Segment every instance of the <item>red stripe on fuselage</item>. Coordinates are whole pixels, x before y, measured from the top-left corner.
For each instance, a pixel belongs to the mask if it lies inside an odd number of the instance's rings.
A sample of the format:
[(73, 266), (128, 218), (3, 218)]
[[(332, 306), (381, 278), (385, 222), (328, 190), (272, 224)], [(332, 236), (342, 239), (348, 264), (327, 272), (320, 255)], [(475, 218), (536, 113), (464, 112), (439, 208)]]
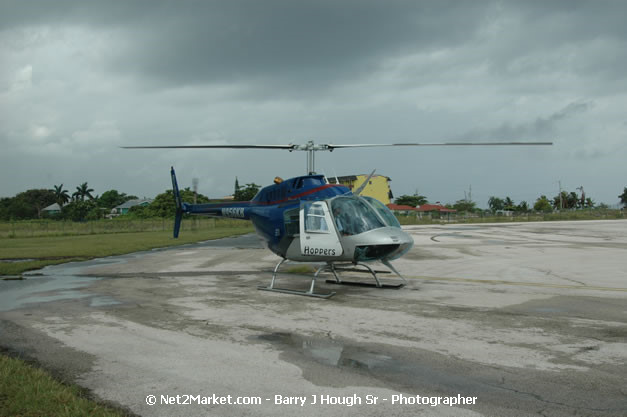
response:
[(286, 198), (269, 202), (260, 202), (250, 201), (251, 204), (265, 205), (269, 205), (278, 204), (291, 200), (299, 199), (300, 198), (331, 187), (340, 187), (344, 185), (338, 184), (325, 184), (325, 185), (308, 190), (296, 195), (290, 196)]
[[(304, 196), (309, 195), (328, 188), (332, 187), (336, 187), (343, 186), (340, 184), (325, 184), (325, 185), (314, 188), (292, 196), (279, 200), (268, 202), (244, 201), (233, 203), (226, 202), (222, 203), (204, 203), (212, 206), (205, 209), (209, 210), (214, 209), (228, 208), (232, 208), (236, 204), (243, 208), (258, 205), (270, 205), (279, 204), (288, 201), (292, 200), (296, 200)], [(193, 204), (190, 206), (194, 206)]]

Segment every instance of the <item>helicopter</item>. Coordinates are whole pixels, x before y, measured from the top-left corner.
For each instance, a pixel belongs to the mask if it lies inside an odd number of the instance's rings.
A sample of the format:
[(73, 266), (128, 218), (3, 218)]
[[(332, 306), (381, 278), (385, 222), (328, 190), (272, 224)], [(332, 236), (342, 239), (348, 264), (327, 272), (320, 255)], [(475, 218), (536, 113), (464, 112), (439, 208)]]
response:
[[(266, 247), (281, 258), (274, 268), (270, 284), (266, 286), (258, 286), (260, 290), (322, 298), (332, 297), (336, 292), (322, 293), (315, 291), (316, 281), (321, 272), (328, 271), (334, 276), (327, 283), (342, 285), (354, 285), (381, 288), (402, 288), (407, 282), (390, 262), (401, 257), (411, 249), (414, 243), (413, 238), (403, 230), (393, 213), (381, 202), (371, 197), (360, 195), (375, 171), (373, 171), (359, 188), (353, 191), (344, 185), (330, 183), (325, 176), (315, 173), (315, 152), (345, 148), (403, 146), (515, 146), (552, 145), (552, 142), (462, 142), (371, 144), (316, 144), (311, 140), (304, 144), (264, 145), (184, 145), (162, 146), (127, 146), (122, 148), (129, 149), (277, 149), (307, 152), (307, 174), (285, 180), (276, 176), (274, 183), (259, 190), (252, 200), (244, 202), (190, 204), (181, 200), (174, 167), (171, 168), (171, 178), (176, 209), (173, 236), (178, 237), (183, 214), (250, 220)], [(277, 287), (276, 280), (279, 269), (287, 261), (303, 262), (321, 264), (312, 276), (308, 291)], [(358, 265), (374, 277), (374, 282), (348, 281), (342, 279), (337, 271), (354, 270)], [(373, 268), (369, 264), (379, 261), (400, 278), (401, 282), (393, 283), (382, 282)]]

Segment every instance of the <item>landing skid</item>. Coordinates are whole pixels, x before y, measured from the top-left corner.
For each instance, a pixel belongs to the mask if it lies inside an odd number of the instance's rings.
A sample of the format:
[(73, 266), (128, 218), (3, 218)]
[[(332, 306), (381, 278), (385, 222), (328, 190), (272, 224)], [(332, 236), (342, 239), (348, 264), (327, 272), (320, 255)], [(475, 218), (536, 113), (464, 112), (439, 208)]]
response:
[(319, 270), (314, 275), (311, 281), (310, 287), (307, 291), (287, 289), (283, 288), (279, 288), (275, 287), (275, 282), (278, 271), (280, 267), (287, 259), (282, 259), (275, 267), (274, 269), (270, 286), (258, 286), (258, 290), (269, 291), (289, 294), (306, 296), (326, 299), (331, 297), (336, 294), (335, 292), (327, 293), (328, 294), (316, 293), (314, 290), (315, 286), (315, 282), (317, 278)]
[[(401, 288), (406, 284), (405, 280), (388, 261), (381, 261), (387, 266), (403, 280), (403, 283), (392, 284), (386, 283), (382, 283), (376, 273), (390, 273), (387, 271), (376, 271), (366, 264), (362, 263), (355, 263), (354, 266), (362, 266), (368, 270), (365, 271), (354, 268), (336, 268), (333, 263), (329, 263), (320, 267), (316, 273), (316, 275), (323, 270), (330, 270), (334, 276), (335, 280), (331, 279), (326, 280), (326, 283), (341, 285), (382, 288), (395, 289)], [(348, 271), (369, 272), (374, 278), (375, 282), (347, 281), (340, 279), (337, 273), (338, 269), (340, 271)]]
[[(271, 282), (269, 286), (258, 286), (259, 290), (276, 292), (320, 298), (329, 298), (335, 295), (334, 291), (326, 294), (314, 292), (316, 280), (321, 272), (328, 270), (332, 273), (335, 279), (329, 279), (324, 282), (339, 285), (395, 289), (405, 287), (406, 281), (391, 264), (387, 259), (381, 262), (385, 265), (404, 281), (401, 283), (382, 283), (376, 273), (391, 273), (388, 271), (376, 271), (366, 264), (357, 262), (351, 265), (362, 266), (368, 271), (354, 268), (350, 268), (336, 267), (334, 263), (330, 262), (319, 267), (312, 278), (309, 290), (297, 290), (275, 287), (275, 283), (278, 271), (280, 267), (288, 259), (282, 259), (275, 267), (273, 273)], [(347, 281), (341, 280), (336, 271), (348, 271), (369, 272), (373, 277), (376, 282)]]
[(338, 282), (332, 279), (328, 279), (324, 282), (331, 284), (351, 286), (366, 287), (370, 287), (388, 289), (399, 289), (404, 287), (404, 283), (395, 284), (381, 283), (378, 284), (369, 282), (349, 281), (342, 281)]

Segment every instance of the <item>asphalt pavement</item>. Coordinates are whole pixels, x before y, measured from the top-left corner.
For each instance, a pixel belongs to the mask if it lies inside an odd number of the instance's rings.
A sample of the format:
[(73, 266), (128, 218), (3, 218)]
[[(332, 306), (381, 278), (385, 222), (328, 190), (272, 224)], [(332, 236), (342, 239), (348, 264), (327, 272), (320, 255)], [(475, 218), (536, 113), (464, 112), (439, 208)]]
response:
[[(627, 220), (601, 221), (410, 226), (405, 229), (414, 236), (415, 248), (394, 264), (409, 283), (399, 290), (326, 284), (322, 278), (316, 285), (319, 291), (336, 291), (336, 296), (326, 300), (256, 290), (258, 285), (268, 285), (277, 257), (263, 247), (254, 235), (45, 268), (20, 280), (0, 281), (0, 346), (21, 357), (33, 359), (62, 379), (78, 383), (100, 398), (143, 416), (350, 416), (627, 416)], [(286, 265), (277, 282), (282, 287), (307, 289), (310, 277), (300, 265)], [(342, 278), (369, 281), (368, 275), (345, 270)], [(400, 282), (391, 274), (380, 274), (384, 282)]]

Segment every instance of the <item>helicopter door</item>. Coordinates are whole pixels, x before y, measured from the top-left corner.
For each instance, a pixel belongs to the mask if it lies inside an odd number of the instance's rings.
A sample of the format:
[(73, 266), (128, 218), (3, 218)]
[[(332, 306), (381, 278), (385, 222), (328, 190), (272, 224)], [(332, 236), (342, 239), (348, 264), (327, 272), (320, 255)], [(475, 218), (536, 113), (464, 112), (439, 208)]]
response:
[(306, 256), (329, 257), (338, 257), (342, 255), (343, 251), (342, 246), (340, 242), (326, 202), (324, 201), (302, 201), (300, 207), (300, 242), (301, 254)]

